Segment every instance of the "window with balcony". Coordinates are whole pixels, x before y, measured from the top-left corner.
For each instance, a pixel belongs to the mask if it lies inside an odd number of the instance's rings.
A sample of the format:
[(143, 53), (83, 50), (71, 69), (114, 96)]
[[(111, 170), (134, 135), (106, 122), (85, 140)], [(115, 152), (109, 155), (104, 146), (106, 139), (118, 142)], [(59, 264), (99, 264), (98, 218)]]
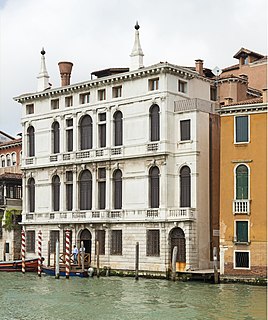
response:
[(54, 175), (52, 179), (52, 210), (55, 211), (59, 211), (60, 207), (60, 179), (58, 175)]
[(73, 106), (73, 96), (67, 96), (69, 97), (65, 97), (65, 107), (69, 107)]
[(56, 251), (56, 245), (57, 239), (59, 242), (59, 238), (60, 232), (58, 230), (51, 230), (50, 233), (50, 253), (54, 254)]
[(159, 208), (159, 203), (160, 187), (159, 174), (160, 176), (159, 168), (156, 166), (152, 167), (151, 167), (149, 171), (149, 204), (151, 208)]
[(35, 231), (30, 230), (26, 232), (26, 251), (29, 253), (35, 253)]
[(248, 143), (249, 141), (249, 117), (247, 116), (236, 116), (235, 119), (235, 143)]
[(159, 88), (159, 78), (155, 78), (153, 79), (149, 79), (148, 82), (148, 87), (149, 91), (151, 91), (158, 90)]
[(234, 258), (234, 267), (238, 269), (250, 269), (250, 252), (248, 251), (241, 251), (235, 250), (234, 253), (235, 257)]
[(99, 143), (99, 147), (104, 148), (102, 147), (106, 147), (106, 113), (99, 113), (98, 118), (99, 122), (98, 123)]
[(95, 238), (96, 236), (95, 243), (95, 254), (97, 254), (97, 250), (96, 245), (98, 240), (99, 244), (99, 254), (101, 255), (105, 255), (105, 230), (96, 230), (95, 233)]
[(158, 230), (147, 230), (146, 249), (146, 255), (149, 256), (159, 256), (160, 254), (160, 231)]
[(159, 141), (160, 137), (160, 116), (159, 111), (160, 113), (159, 106), (155, 104), (151, 106), (150, 111), (150, 141)]
[(186, 81), (178, 80), (178, 91), (182, 93), (185, 93), (186, 95), (187, 91), (187, 83)]
[(98, 91), (98, 101), (101, 101), (106, 100), (106, 93), (105, 89), (101, 89), (99, 90)]
[(239, 165), (236, 169), (236, 199), (239, 200), (244, 199), (248, 199), (248, 168), (247, 166), (242, 164), (243, 165)]
[(79, 180), (79, 190), (80, 206), (80, 210), (91, 210), (92, 206), (92, 175), (90, 171), (88, 170), (84, 170), (81, 174)]
[(238, 220), (240, 221), (235, 221), (235, 242), (238, 243), (248, 243), (249, 241), (249, 223), (248, 221), (244, 221)]
[(66, 137), (67, 151), (69, 152), (73, 151), (73, 119), (67, 119), (66, 122)]
[(187, 166), (183, 166), (180, 171), (180, 207), (191, 207), (191, 178), (190, 173), (191, 175), (190, 168)]
[(122, 86), (116, 86), (112, 88), (112, 97), (114, 98), (118, 98), (122, 96)]
[(51, 109), (54, 110), (59, 109), (59, 99), (51, 99)]
[(52, 153), (55, 154), (60, 152), (60, 127), (58, 122), (56, 120), (52, 125)]
[(80, 104), (86, 104), (90, 103), (90, 94), (91, 93), (88, 92), (80, 94)]
[(34, 112), (34, 104), (27, 104), (26, 107), (26, 114), (28, 115), (29, 114), (33, 114)]
[(114, 145), (117, 146), (122, 146), (123, 142), (123, 116), (121, 111), (116, 111), (114, 114), (113, 119), (114, 117)]
[(28, 190), (28, 204), (29, 212), (34, 212), (35, 210), (35, 182), (34, 178), (30, 178), (28, 181), (28, 186), (27, 184)]
[(66, 210), (68, 211), (72, 211), (73, 207), (73, 172), (71, 171), (66, 171)]
[(111, 233), (111, 255), (122, 255), (122, 230), (112, 230)]
[(104, 168), (99, 168), (98, 171), (98, 208), (101, 209), (105, 209), (106, 205), (106, 169)]
[(93, 149), (92, 148), (93, 134), (92, 123), (92, 119), (89, 115), (86, 115), (81, 119), (80, 124), (80, 146), (81, 150)]
[(35, 131), (33, 126), (29, 126), (27, 130), (27, 142), (28, 156), (31, 157), (35, 156)]
[(114, 209), (122, 209), (122, 173), (120, 169), (118, 169), (114, 171), (113, 176), (113, 191)]
[(185, 120), (181, 120), (180, 123), (180, 141), (189, 141), (191, 138), (191, 120), (189, 119)]

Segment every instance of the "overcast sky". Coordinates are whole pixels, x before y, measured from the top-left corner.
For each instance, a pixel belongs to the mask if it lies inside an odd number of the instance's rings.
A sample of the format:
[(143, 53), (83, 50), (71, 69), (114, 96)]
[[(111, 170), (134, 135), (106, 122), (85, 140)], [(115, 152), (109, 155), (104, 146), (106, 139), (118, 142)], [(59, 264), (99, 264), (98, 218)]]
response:
[(177, 65), (194, 66), (194, 60), (200, 58), (204, 60), (204, 66), (213, 69), (216, 65), (221, 68), (237, 63), (233, 55), (242, 47), (267, 55), (267, 0), (104, 0), (0, 0), (0, 130), (14, 136), (21, 131), (21, 105), (13, 101), (13, 97), (37, 90), (37, 77), (40, 66), (40, 52), (43, 46), (46, 52), (46, 65), (53, 87), (61, 86), (58, 68), (58, 61), (70, 61), (74, 63), (72, 74), (71, 83), (89, 80), (91, 72), (110, 67), (129, 67), (130, 55), (134, 41), (134, 26), (137, 19), (139, 23), (141, 44), (144, 54), (144, 65), (148, 66), (164, 60)]

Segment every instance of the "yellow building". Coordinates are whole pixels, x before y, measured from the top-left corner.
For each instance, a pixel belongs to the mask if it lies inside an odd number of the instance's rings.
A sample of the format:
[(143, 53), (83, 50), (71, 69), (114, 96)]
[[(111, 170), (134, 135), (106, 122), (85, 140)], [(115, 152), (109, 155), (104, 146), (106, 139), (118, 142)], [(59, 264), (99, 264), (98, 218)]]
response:
[(240, 102), (235, 104), (223, 106), (220, 111), (221, 118), (220, 193), (220, 271), (223, 276), (248, 276), (256, 278), (267, 277), (267, 99), (265, 94), (261, 100), (260, 98), (244, 102)]

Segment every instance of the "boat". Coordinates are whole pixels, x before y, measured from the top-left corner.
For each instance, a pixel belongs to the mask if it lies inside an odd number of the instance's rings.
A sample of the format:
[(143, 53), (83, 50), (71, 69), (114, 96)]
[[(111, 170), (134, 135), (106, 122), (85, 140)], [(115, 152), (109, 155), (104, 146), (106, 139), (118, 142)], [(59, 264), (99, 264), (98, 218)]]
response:
[[(22, 272), (22, 260), (15, 260), (11, 261), (0, 261), (0, 271), (9, 272)], [(25, 272), (37, 272), (38, 266), (38, 258), (34, 258), (36, 259), (26, 259), (25, 262)]]
[[(69, 274), (70, 277), (75, 277), (73, 276), (85, 278), (88, 277), (89, 277), (87, 269), (83, 271), (81, 268), (71, 267)], [(42, 266), (42, 272), (46, 274), (51, 276), (55, 276), (55, 267), (53, 266)], [(61, 266), (60, 269), (59, 276), (62, 277), (66, 277), (66, 270), (64, 266)]]

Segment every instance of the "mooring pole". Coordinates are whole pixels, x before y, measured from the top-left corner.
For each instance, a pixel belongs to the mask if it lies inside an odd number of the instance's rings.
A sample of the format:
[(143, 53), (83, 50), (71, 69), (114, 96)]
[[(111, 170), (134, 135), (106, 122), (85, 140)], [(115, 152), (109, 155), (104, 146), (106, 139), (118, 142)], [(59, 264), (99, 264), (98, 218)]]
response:
[(65, 232), (66, 247), (65, 264), (66, 267), (65, 271), (66, 275), (66, 279), (69, 279), (70, 269), (70, 230), (67, 229)]
[(175, 281), (176, 277), (176, 267), (177, 253), (178, 249), (177, 246), (174, 246), (172, 254), (172, 280)]
[(59, 242), (57, 238), (56, 242), (55, 253), (55, 278), (58, 279), (59, 279), (60, 275), (59, 259)]
[(85, 266), (84, 265), (85, 251), (83, 241), (81, 241), (81, 264), (82, 272), (84, 272)]
[(51, 254), (50, 249), (50, 239), (48, 242), (48, 257), (47, 266), (50, 266), (50, 252)]
[(25, 271), (25, 242), (26, 244), (25, 239), (25, 233), (24, 229), (22, 229), (21, 236), (22, 236), (21, 249), (22, 265), (22, 272), (24, 275)]
[(218, 268), (217, 253), (217, 248), (215, 247), (213, 247), (213, 261), (214, 277), (214, 283), (217, 284), (219, 283)]
[(99, 242), (97, 239), (96, 244), (96, 248), (97, 262), (97, 277), (101, 276), (100, 275), (99, 260)]
[(136, 242), (136, 249), (135, 253), (136, 251), (135, 258), (135, 280), (138, 280), (139, 278), (139, 242)]
[(43, 231), (39, 230), (38, 235), (38, 276), (41, 277), (42, 267), (42, 232)]

